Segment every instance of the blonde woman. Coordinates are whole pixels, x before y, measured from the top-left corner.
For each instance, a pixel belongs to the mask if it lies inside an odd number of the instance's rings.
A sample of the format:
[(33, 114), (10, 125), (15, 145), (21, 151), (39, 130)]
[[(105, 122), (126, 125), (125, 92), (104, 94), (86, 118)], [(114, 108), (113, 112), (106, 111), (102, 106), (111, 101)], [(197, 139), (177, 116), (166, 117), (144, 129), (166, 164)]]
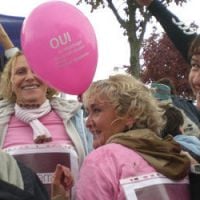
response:
[[(142, 83), (131, 76), (127, 75), (117, 75), (111, 76), (107, 79), (98, 81), (92, 84), (88, 90), (84, 93), (83, 98), (84, 105), (88, 113), (86, 124), (94, 138), (93, 145), (95, 149), (87, 156), (81, 168), (79, 179), (76, 186), (76, 199), (79, 200), (112, 200), (134, 199), (134, 196), (143, 199), (164, 199), (165, 194), (160, 190), (154, 190), (155, 197), (151, 192), (155, 186), (153, 182), (161, 177), (170, 182), (171, 180), (174, 184), (169, 198), (173, 200), (177, 199), (181, 194), (181, 199), (189, 199), (189, 195), (188, 188), (182, 184), (183, 188), (180, 193), (174, 192), (179, 186), (177, 181), (184, 180), (190, 166), (190, 162), (186, 156), (180, 155), (181, 149), (179, 145), (170, 137), (165, 140), (160, 139), (160, 130), (163, 128), (164, 122), (162, 118), (162, 113), (159, 109), (155, 99), (154, 99), (150, 90)], [(152, 189), (142, 188), (145, 185), (137, 181), (146, 181), (151, 185), (147, 185)], [(136, 192), (139, 187), (142, 192)], [(163, 184), (160, 183), (160, 187), (164, 188)], [(128, 181), (132, 187), (127, 186)], [(145, 179), (151, 180), (149, 182)], [(136, 190), (136, 183), (138, 187)], [(140, 195), (146, 195), (146, 197)]]
[(60, 98), (55, 96), (56, 91), (48, 86), (48, 85), (38, 78), (36, 74), (32, 71), (24, 55), (20, 51), (10, 58), (10, 59), (5, 67), (2, 75), (0, 93), (3, 98), (0, 102), (0, 147), (31, 168), (36, 171), (43, 183), (49, 188), (50, 186), (53, 172), (57, 164), (61, 163), (71, 168), (76, 177), (78, 174), (79, 169), (85, 157), (89, 150), (91, 137), (87, 135), (87, 131), (84, 123), (83, 114), (81, 108), (82, 104), (76, 101), (72, 101)]

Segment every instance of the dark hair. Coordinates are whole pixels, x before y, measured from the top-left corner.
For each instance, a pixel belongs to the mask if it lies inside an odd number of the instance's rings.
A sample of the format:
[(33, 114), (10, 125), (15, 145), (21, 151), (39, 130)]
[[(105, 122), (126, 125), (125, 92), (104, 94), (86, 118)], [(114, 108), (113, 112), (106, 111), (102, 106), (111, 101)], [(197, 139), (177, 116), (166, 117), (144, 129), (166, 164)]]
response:
[(177, 135), (182, 134), (180, 130), (180, 127), (184, 124), (184, 120), (183, 115), (180, 110), (175, 107), (171, 106), (169, 106), (165, 111), (163, 116), (166, 120), (166, 124), (165, 127), (162, 132), (162, 137), (164, 137), (170, 134), (170, 135), (174, 136), (173, 137)]
[(197, 35), (193, 41), (192, 42), (189, 49), (189, 54), (188, 55), (190, 61), (191, 59), (194, 54), (200, 54), (200, 35)]

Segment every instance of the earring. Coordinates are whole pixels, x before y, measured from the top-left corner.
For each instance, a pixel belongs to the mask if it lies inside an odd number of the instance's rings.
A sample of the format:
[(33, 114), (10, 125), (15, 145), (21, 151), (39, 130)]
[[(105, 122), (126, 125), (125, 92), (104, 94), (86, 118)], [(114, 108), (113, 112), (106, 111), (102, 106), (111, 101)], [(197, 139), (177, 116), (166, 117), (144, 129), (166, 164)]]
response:
[(129, 118), (126, 125), (128, 130), (131, 130), (133, 128), (135, 121), (133, 118)]
[(130, 125), (125, 125), (124, 130), (123, 132), (127, 132), (131, 130), (132, 127), (128, 126)]

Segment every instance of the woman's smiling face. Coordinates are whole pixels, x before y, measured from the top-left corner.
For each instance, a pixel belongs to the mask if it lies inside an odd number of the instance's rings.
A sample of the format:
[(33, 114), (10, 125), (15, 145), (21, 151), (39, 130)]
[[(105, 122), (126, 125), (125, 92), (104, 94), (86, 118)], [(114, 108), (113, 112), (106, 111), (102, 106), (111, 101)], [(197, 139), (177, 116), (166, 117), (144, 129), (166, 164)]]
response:
[(108, 99), (104, 98), (105, 99), (101, 99), (101, 102), (94, 99), (90, 99), (87, 105), (86, 109), (88, 113), (88, 117), (86, 122), (86, 126), (88, 127), (90, 131), (93, 135), (93, 146), (94, 148), (98, 148), (100, 146), (104, 145), (109, 137), (117, 133), (122, 132), (125, 130), (126, 126), (126, 117), (119, 117), (119, 115), (117, 115), (116, 110), (114, 106), (108, 102)]
[(11, 73), (11, 81), (13, 94), (14, 92), (16, 96), (16, 102), (19, 104), (37, 104), (41, 105), (46, 99), (46, 95), (48, 86), (45, 84), (39, 79), (37, 77), (32, 71), (29, 66), (26, 59), (23, 55), (19, 55), (21, 56), (18, 56), (14, 65), (12, 68)]
[(196, 95), (200, 94), (200, 54), (196, 54), (192, 56), (191, 61), (191, 69), (189, 75), (189, 82), (193, 91), (194, 94)]

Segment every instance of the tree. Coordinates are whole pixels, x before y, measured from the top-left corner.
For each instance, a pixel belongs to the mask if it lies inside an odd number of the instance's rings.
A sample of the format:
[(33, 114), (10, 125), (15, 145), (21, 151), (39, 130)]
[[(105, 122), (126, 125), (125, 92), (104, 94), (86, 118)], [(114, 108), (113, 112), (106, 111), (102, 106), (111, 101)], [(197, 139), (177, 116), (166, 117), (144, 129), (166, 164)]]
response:
[[(150, 19), (151, 15), (150, 14), (145, 7), (142, 7), (137, 4), (134, 0), (101, 0), (78, 0), (77, 4), (83, 3), (84, 2), (89, 5), (91, 6), (91, 11), (95, 11), (93, 10), (100, 8), (109, 7), (112, 11), (114, 15), (119, 23), (121, 28), (124, 29), (124, 35), (128, 37), (127, 38), (129, 43), (130, 51), (130, 66), (128, 66), (128, 72), (133, 75), (137, 77), (139, 77), (140, 71), (140, 65), (139, 60), (141, 45), (143, 41), (147, 23), (151, 20)], [(188, 1), (186, 0), (162, 0), (162, 2), (168, 5), (174, 1), (177, 5), (181, 5), (182, 3)], [(117, 8), (119, 7), (120, 9)]]
[(157, 81), (158, 79), (165, 78), (170, 78), (173, 82), (176, 88), (177, 94), (187, 97), (193, 97), (188, 81), (188, 76), (190, 67), (189, 65), (182, 56), (165, 33), (160, 34), (153, 33), (150, 38), (144, 41), (143, 47), (143, 51), (142, 55), (144, 62), (142, 65), (141, 78), (144, 83), (149, 83), (153, 81)]

